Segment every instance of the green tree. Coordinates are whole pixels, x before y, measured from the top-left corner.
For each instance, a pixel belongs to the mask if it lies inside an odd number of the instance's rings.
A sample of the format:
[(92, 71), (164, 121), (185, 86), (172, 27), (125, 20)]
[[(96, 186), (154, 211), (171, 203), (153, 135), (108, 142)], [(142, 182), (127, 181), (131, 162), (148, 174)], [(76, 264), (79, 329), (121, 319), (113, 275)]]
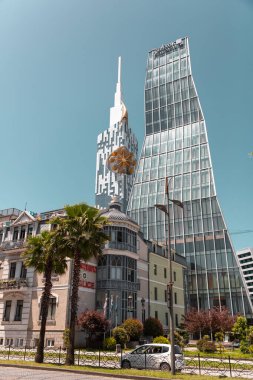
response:
[(158, 336), (153, 339), (153, 343), (168, 344), (170, 343), (169, 339), (163, 336)]
[(129, 340), (129, 337), (126, 331), (123, 327), (116, 327), (112, 330), (112, 334), (116, 341), (116, 343), (121, 345), (121, 348), (124, 348), (126, 344)]
[(38, 235), (33, 237), (29, 237), (27, 243), (27, 247), (25, 251), (22, 255), (24, 262), (27, 267), (33, 267), (39, 273), (44, 273), (45, 281), (41, 299), (41, 322), (39, 340), (35, 357), (35, 362), (42, 363), (44, 359), (44, 344), (49, 302), (52, 286), (51, 278), (53, 273), (60, 275), (64, 273), (67, 267), (66, 259), (65, 256), (60, 255), (58, 251), (59, 240), (54, 231), (51, 232), (45, 231)]
[(78, 293), (80, 273), (80, 268), (81, 260), (86, 261), (94, 256), (96, 257), (102, 254), (102, 247), (109, 237), (103, 232), (103, 228), (107, 223), (107, 219), (101, 216), (98, 209), (89, 206), (85, 204), (78, 204), (71, 206), (65, 206), (66, 216), (65, 218), (55, 218), (53, 222), (56, 226), (56, 232), (61, 242), (61, 253), (70, 258), (73, 259), (73, 267), (71, 288), (70, 321), (70, 336), (69, 345), (67, 349), (66, 364), (69, 365), (74, 365), (74, 353), (75, 331), (77, 318), (78, 302)]
[(122, 326), (126, 331), (131, 341), (138, 341), (143, 331), (143, 325), (138, 319), (134, 319), (130, 318), (126, 320), (125, 320)]
[(144, 335), (147, 336), (151, 336), (154, 338), (158, 336), (163, 336), (164, 334), (163, 326), (162, 325), (160, 321), (160, 320), (157, 319), (152, 317), (150, 317), (144, 321)]
[(241, 316), (237, 316), (236, 320), (232, 328), (232, 331), (235, 336), (239, 339), (242, 340), (246, 340), (248, 333), (248, 326), (246, 317)]

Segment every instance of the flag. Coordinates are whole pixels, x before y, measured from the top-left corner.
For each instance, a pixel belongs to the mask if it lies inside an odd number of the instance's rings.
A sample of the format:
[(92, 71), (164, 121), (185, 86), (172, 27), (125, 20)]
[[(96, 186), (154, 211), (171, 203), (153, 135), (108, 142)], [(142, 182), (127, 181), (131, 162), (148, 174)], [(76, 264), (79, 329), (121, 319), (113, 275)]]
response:
[(118, 308), (118, 296), (116, 296), (115, 305), (115, 311), (117, 314)]
[(106, 316), (106, 312), (108, 301), (107, 293), (105, 293), (105, 299), (103, 307), (103, 312), (104, 316)]
[(113, 303), (114, 300), (112, 299), (114, 298), (112, 294), (110, 300), (110, 315), (112, 313), (114, 301)]

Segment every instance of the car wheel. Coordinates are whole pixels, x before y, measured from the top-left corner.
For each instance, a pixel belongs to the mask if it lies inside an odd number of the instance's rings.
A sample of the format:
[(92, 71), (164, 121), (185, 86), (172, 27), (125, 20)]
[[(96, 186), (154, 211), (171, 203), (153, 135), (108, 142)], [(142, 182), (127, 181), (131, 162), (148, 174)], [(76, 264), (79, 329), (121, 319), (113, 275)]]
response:
[(167, 363), (161, 363), (160, 368), (161, 371), (170, 371), (171, 369), (169, 364)]
[(128, 360), (124, 360), (121, 365), (121, 368), (126, 369), (130, 369), (131, 367), (131, 365), (129, 361)]

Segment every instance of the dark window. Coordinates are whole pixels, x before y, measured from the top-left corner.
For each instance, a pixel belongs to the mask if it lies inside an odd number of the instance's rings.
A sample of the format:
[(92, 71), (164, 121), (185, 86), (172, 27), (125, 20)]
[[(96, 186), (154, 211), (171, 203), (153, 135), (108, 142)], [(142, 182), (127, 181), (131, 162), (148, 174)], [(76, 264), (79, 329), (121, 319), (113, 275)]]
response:
[(165, 316), (165, 325), (168, 326), (168, 314), (166, 311)]
[(158, 319), (158, 311), (155, 311), (155, 318)]
[(158, 265), (154, 264), (154, 275), (157, 275), (157, 266)]
[[(55, 319), (56, 305), (56, 298), (54, 297), (50, 297), (49, 301), (48, 312), (47, 319), (49, 320), (53, 320)], [(40, 308), (40, 315), (39, 319), (41, 320), (41, 314), (42, 310)]]
[(18, 239), (18, 227), (16, 227), (14, 228), (13, 237), (13, 241), (17, 241)]
[(174, 278), (174, 281), (176, 281), (176, 272), (174, 270), (173, 274)]
[(174, 296), (174, 303), (177, 304), (177, 293), (175, 291)]
[(164, 293), (164, 301), (167, 302), (167, 291), (165, 288)]
[(23, 262), (22, 263), (22, 264), (20, 276), (21, 279), (26, 279), (27, 272), (27, 268), (25, 266)]
[(24, 240), (25, 238), (25, 234), (26, 230), (25, 227), (22, 227), (20, 233), (20, 240)]
[(10, 227), (8, 227), (7, 229), (6, 227), (5, 234), (5, 240), (8, 236), (10, 231)]
[(15, 315), (15, 319), (13, 320), (17, 321), (21, 321), (22, 319), (23, 302), (23, 300), (17, 300), (16, 311)]
[(56, 299), (55, 297), (51, 297), (49, 301), (48, 315), (48, 319), (50, 320), (54, 320), (55, 319), (56, 305)]
[(177, 328), (179, 326), (178, 319), (178, 314), (175, 314), (175, 324)]
[(10, 301), (6, 301), (5, 306), (4, 315), (3, 319), (4, 321), (8, 321), (10, 320), (10, 316), (11, 306), (12, 301), (8, 300)]
[(16, 262), (12, 262), (10, 266), (9, 279), (13, 279), (15, 278), (16, 268)]
[(33, 225), (31, 224), (29, 225), (28, 226), (28, 230), (27, 235), (30, 236), (32, 235), (33, 229)]
[(157, 286), (156, 288), (155, 286), (154, 291), (154, 300), (157, 300), (158, 298)]
[(167, 278), (167, 268), (164, 268), (164, 278)]

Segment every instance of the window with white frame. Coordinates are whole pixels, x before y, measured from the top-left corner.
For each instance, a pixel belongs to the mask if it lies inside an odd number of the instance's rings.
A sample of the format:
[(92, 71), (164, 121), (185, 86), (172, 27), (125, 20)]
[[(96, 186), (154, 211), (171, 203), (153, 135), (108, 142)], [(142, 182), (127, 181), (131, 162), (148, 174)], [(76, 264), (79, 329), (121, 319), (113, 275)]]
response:
[(49, 347), (54, 347), (54, 339), (50, 338), (46, 340), (46, 346)]
[(6, 346), (13, 346), (13, 338), (6, 338)]
[[(50, 297), (49, 302), (48, 308), (48, 312), (47, 319), (50, 320), (55, 320), (56, 304), (56, 297)], [(41, 318), (41, 314), (42, 310), (40, 308), (40, 320)]]
[(16, 346), (19, 347), (23, 347), (24, 343), (24, 339), (22, 338), (17, 338), (16, 341)]

